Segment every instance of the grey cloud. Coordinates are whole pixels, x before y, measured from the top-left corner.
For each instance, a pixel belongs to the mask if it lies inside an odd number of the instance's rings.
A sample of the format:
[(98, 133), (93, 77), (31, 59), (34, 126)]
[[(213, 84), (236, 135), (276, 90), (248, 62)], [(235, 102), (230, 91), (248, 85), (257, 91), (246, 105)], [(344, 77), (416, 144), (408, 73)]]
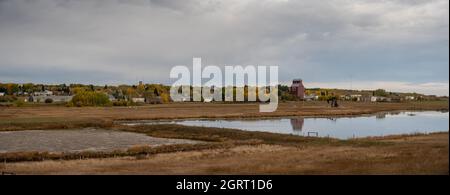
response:
[[(78, 80), (82, 82), (133, 82), (138, 79), (154, 82), (170, 83), (169, 72), (173, 65), (191, 65), (192, 57), (202, 57), (205, 63), (217, 65), (280, 65), (280, 80), (287, 81), (298, 76), (313, 82), (338, 82), (347, 80), (350, 74), (361, 80), (419, 82), (448, 82), (448, 23), (448, 0), (421, 1), (355, 1), (351, 0), (331, 1), (235, 0), (226, 1), (174, 0), (139, 0), (125, 1), (119, 0), (99, 1), (41, 0), (37, 1), (5, 0), (0, 2), (0, 68), (7, 71), (0, 71), (0, 82), (5, 82), (14, 78), (28, 78), (33, 81), (50, 82), (53, 75), (67, 75), (56, 80)], [(43, 69), (45, 74), (31, 74)], [(29, 70), (30, 74), (25, 74), (22, 70)]]

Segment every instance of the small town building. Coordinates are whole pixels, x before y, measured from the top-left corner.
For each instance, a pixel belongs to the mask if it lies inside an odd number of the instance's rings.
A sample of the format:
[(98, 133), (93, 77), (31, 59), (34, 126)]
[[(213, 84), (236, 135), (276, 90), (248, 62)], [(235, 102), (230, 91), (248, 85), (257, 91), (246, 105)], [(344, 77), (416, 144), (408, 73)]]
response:
[(53, 92), (48, 90), (44, 90), (46, 91), (34, 92), (34, 96), (49, 96), (53, 95)]
[(392, 102), (401, 102), (403, 99), (402, 98), (398, 96), (393, 96), (395, 97), (391, 97), (390, 100)]
[(305, 95), (304, 98), (305, 101), (315, 101), (319, 99), (319, 96), (314, 94), (310, 94), (312, 95)]
[(359, 99), (363, 102), (370, 102), (371, 100), (371, 96), (367, 95), (364, 95)]
[(405, 100), (411, 101), (416, 99), (415, 98), (414, 96), (413, 96), (405, 96)]
[(347, 94), (345, 95), (341, 95), (340, 98), (341, 100), (352, 101), (361, 101), (363, 100), (363, 96), (359, 94)]
[(294, 80), (293, 81), (290, 89), (290, 93), (298, 98), (302, 100), (305, 98), (305, 88), (301, 79), (296, 79)]
[(380, 96), (372, 96), (371, 98), (371, 102), (390, 102), (391, 100), (391, 98), (384, 97)]
[(380, 101), (378, 100), (382, 97), (376, 96), (372, 96), (371, 98), (371, 102), (375, 102)]
[(362, 97), (362, 95), (358, 94), (354, 94), (350, 95), (351, 100), (357, 101), (361, 101)]
[(348, 95), (340, 95), (340, 100), (350, 100), (350, 96)]
[(131, 98), (132, 102), (137, 103), (145, 103), (145, 98)]
[(108, 94), (108, 97), (109, 101), (113, 102), (118, 100), (113, 96), (114, 95)]
[(150, 104), (162, 104), (163, 102), (162, 103), (162, 98), (159, 96), (155, 96), (157, 97), (149, 97), (145, 98), (145, 103)]

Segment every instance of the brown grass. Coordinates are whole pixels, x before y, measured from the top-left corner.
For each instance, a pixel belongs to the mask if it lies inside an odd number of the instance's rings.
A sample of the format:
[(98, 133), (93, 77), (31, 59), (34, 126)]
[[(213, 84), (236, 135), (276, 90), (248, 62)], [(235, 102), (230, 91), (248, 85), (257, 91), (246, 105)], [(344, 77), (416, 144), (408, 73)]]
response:
[(319, 145), (304, 147), (285, 146), (268, 144), (248, 145), (242, 145), (234, 147), (158, 154), (135, 158), (127, 157), (100, 159), (92, 159), (60, 161), (26, 162), (8, 164), (4, 165), (0, 170), (20, 174), (449, 174), (448, 161), (449, 157), (448, 142), (448, 132), (428, 135), (417, 135), (412, 139), (399, 143), (379, 146), (353, 147), (349, 145), (336, 146), (328, 145)]
[(0, 171), (22, 174), (188, 174), (448, 174), (448, 160), (449, 156), (448, 133), (435, 133), (427, 135), (400, 135), (394, 136), (348, 140), (340, 140), (325, 138), (317, 138), (257, 132), (249, 132), (229, 129), (198, 127), (188, 127), (177, 125), (157, 125), (153, 126), (138, 126), (132, 127), (116, 126), (112, 128), (127, 131), (137, 132), (158, 137), (192, 139), (210, 141), (206, 143), (192, 145), (186, 144), (155, 147), (139, 146), (133, 147), (125, 151), (106, 152), (87, 152), (64, 154), (38, 153), (9, 153), (0, 155), (0, 159), (5, 162), (45, 160), (40, 162), (3, 163), (0, 167)]
[(150, 154), (165, 153), (181, 151), (201, 150), (206, 149), (235, 147), (240, 145), (269, 144), (287, 145), (297, 147), (302, 147), (327, 144), (328, 145), (350, 145), (357, 146), (380, 145), (385, 145), (388, 143), (374, 142), (370, 140), (352, 141), (346, 141), (328, 138), (303, 137), (297, 136), (263, 132), (253, 132), (230, 129), (202, 127), (193, 127), (178, 125), (155, 125), (133, 126), (127, 126), (115, 125), (110, 129), (132, 132), (143, 133), (150, 136), (166, 138), (187, 139), (208, 141), (202, 144), (183, 144), (154, 147), (134, 147), (124, 151), (101, 152), (89, 151), (84, 152), (62, 153), (35, 152), (31, 151), (27, 152), (20, 152), (0, 153), (0, 162), (38, 161), (47, 160), (64, 160), (90, 158), (105, 158), (117, 156), (134, 156), (143, 154), (147, 155)]
[(75, 152), (67, 153), (60, 153), (38, 152), (28, 151), (30, 152), (20, 152), (0, 153), (0, 162), (9, 163), (13, 162), (30, 161), (58, 160), (88, 159), (89, 158), (100, 158), (121, 157), (130, 156), (149, 155), (161, 153), (166, 153), (186, 151), (200, 150), (220, 148), (228, 148), (233, 147), (239, 145), (250, 145), (259, 144), (258, 142), (252, 141), (241, 142), (236, 142), (207, 143), (197, 144), (186, 144), (166, 145), (154, 147), (144, 146), (136, 146), (129, 148), (126, 150), (118, 150), (110, 152), (92, 151)]
[[(162, 125), (130, 127), (112, 124), (114, 120), (193, 118), (231, 118), (294, 116), (334, 116), (368, 114), (382, 111), (405, 110), (448, 110), (448, 102), (365, 103), (351, 102), (342, 102), (340, 108), (330, 108), (323, 102), (289, 102), (280, 104), (278, 111), (271, 113), (258, 113), (258, 104), (211, 104), (193, 103), (156, 105), (137, 107), (88, 107), (78, 108), (56, 107), (26, 107), (22, 108), (8, 107), (0, 107), (0, 130), (43, 129), (57, 129), (87, 127), (97, 127), (144, 133), (150, 136), (202, 140), (208, 142), (203, 144), (162, 146), (153, 148), (143, 146), (130, 148), (126, 151), (102, 152), (87, 152), (64, 154), (29, 152), (0, 154), (0, 167), (0, 171), (22, 174), (448, 174), (448, 162), (449, 156), (448, 133), (438, 133), (427, 135), (406, 135), (348, 140), (341, 140), (326, 138), (313, 138), (258, 132), (252, 132), (218, 128), (187, 127), (178, 125)], [(43, 161), (41, 162), (27, 162), (9, 163), (19, 161)]]
[(43, 129), (48, 128), (61, 128), (61, 126), (81, 126), (86, 123), (99, 123), (102, 125), (110, 123), (114, 120), (162, 119), (197, 118), (240, 118), (263, 117), (294, 116), (344, 116), (376, 113), (382, 111), (405, 110), (448, 110), (448, 101), (427, 101), (425, 102), (380, 103), (354, 102), (342, 102), (340, 108), (331, 108), (324, 102), (292, 102), (280, 103), (276, 112), (268, 113), (260, 113), (258, 104), (252, 103), (233, 104), (211, 103), (179, 103), (130, 107), (59, 107), (55, 106), (27, 107), (20, 108), (14, 107), (0, 107), (0, 130), (34, 129), (39, 128)]

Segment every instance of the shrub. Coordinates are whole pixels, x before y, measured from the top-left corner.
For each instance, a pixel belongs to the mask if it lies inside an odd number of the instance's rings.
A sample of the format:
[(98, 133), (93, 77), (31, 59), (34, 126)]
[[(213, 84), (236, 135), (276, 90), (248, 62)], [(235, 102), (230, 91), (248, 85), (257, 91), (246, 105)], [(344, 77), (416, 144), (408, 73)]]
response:
[(0, 102), (13, 102), (17, 100), (17, 97), (13, 96), (5, 95), (7, 96), (0, 96)]
[(113, 102), (113, 106), (132, 106), (136, 105), (136, 104), (130, 101), (115, 101), (117, 102)]
[(84, 106), (108, 106), (112, 105), (107, 95), (103, 93), (96, 92), (90, 91), (80, 91), (73, 97), (71, 101), (68, 105), (71, 106), (75, 106), (79, 107)]
[(161, 99), (162, 103), (169, 103), (170, 102), (170, 98), (169, 94), (164, 93), (162, 94), (161, 95)]
[(294, 101), (299, 100), (297, 96), (291, 94), (285, 93), (286, 94), (282, 94), (280, 97), (281, 100), (292, 101)]
[(16, 100), (14, 103), (15, 106), (17, 107), (21, 107), (25, 105), (25, 102), (22, 100)]
[(45, 103), (53, 103), (53, 99), (49, 98), (47, 98), (46, 100), (45, 98)]

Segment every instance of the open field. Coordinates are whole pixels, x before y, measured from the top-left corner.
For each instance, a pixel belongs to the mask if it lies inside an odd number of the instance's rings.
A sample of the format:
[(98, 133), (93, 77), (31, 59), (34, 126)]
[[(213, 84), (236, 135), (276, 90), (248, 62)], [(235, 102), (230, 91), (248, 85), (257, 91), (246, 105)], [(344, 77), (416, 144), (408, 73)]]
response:
[(130, 148), (124, 151), (114, 151), (106, 152), (86, 151), (71, 153), (60, 153), (38, 152), (29, 151), (21, 152), (16, 152), (0, 153), (0, 162), (38, 161), (51, 159), (56, 160), (62, 160), (86, 158), (104, 158), (116, 156), (131, 156), (173, 152), (209, 149), (230, 148), (243, 145), (274, 144), (301, 147), (315, 145), (329, 144), (338, 145), (371, 145), (384, 144), (381, 142), (373, 142), (365, 140), (361, 140), (356, 142), (352, 141), (343, 141), (335, 139), (321, 138), (304, 137), (271, 133), (242, 131), (240, 130), (217, 128), (199, 127), (191, 127), (179, 125), (156, 125), (128, 126), (114, 125), (108, 128), (112, 131), (121, 131), (139, 133), (154, 137), (174, 139), (185, 139), (203, 141), (201, 144), (180, 144), (156, 147), (140, 146)]
[(407, 110), (448, 110), (448, 101), (425, 101), (423, 102), (381, 103), (355, 102), (341, 102), (339, 108), (331, 108), (324, 102), (292, 102), (280, 103), (276, 112), (268, 113), (260, 113), (258, 104), (243, 104), (203, 103), (179, 103), (143, 106), (131, 107), (79, 107), (48, 106), (40, 107), (0, 107), (0, 130), (36, 129), (69, 128), (95, 126), (110, 126), (113, 120), (158, 119), (195, 118), (234, 118), (257, 117), (298, 116), (328, 116), (351, 115), (369, 114), (382, 111)]
[(175, 125), (125, 126), (112, 123), (116, 120), (191, 118), (230, 118), (292, 116), (331, 116), (368, 114), (383, 111), (408, 110), (448, 110), (448, 102), (365, 103), (351, 102), (342, 102), (340, 108), (329, 108), (325, 102), (288, 102), (279, 104), (279, 109), (273, 113), (259, 113), (257, 104), (211, 104), (195, 103), (156, 105), (136, 107), (87, 107), (75, 108), (55, 106), (17, 108), (13, 107), (0, 107), (0, 130), (45, 129), (69, 129), (87, 127), (142, 133), (153, 137), (187, 139), (203, 141), (203, 144), (181, 144), (155, 147), (137, 146), (124, 151), (64, 153), (32, 152), (0, 153), (0, 172), (9, 172), (17, 174), (449, 174), (449, 133), (435, 133), (427, 135), (400, 135), (384, 137), (343, 140), (327, 138), (318, 138), (218, 128), (194, 127)]
[[(372, 144), (362, 145), (354, 145), (357, 141), (341, 144), (330, 143), (290, 145), (269, 144), (239, 145), (232, 147), (165, 153), (135, 157), (126, 157), (95, 159), (71, 160), (64, 161), (56, 160), (37, 162), (30, 162), (8, 163), (0, 166), (0, 170), (20, 174), (449, 174), (449, 160), (448, 133), (438, 133), (429, 135), (401, 136), (379, 139)], [(364, 143), (368, 140), (360, 140)]]

